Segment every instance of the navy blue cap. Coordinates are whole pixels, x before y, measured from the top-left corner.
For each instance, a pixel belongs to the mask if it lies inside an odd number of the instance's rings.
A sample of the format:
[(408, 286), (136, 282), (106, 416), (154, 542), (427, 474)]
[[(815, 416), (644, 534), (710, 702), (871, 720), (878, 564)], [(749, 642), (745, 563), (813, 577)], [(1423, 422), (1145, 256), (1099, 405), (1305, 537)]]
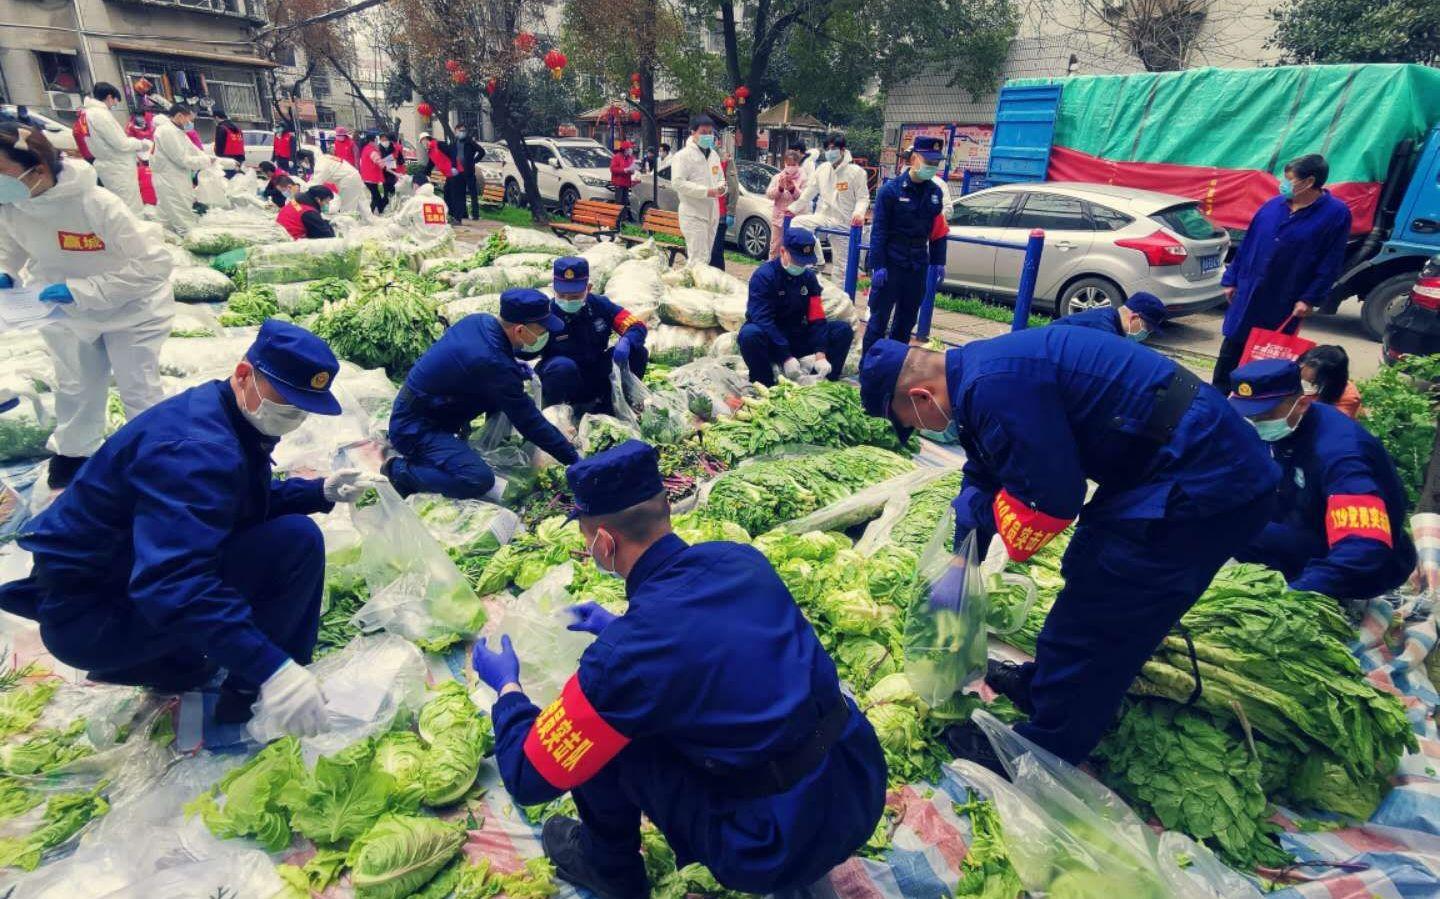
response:
[(1230, 377), (1232, 388), (1229, 401), (1233, 408), (1242, 415), (1248, 417), (1270, 411), (1285, 398), (1302, 393), (1302, 389), (1299, 365), (1294, 362), (1281, 359), (1265, 359), (1250, 362), (1234, 370)]
[(1152, 293), (1146, 292), (1136, 292), (1124, 303), (1125, 307), (1141, 317), (1150, 332), (1158, 331), (1168, 318), (1168, 311), (1162, 301)]
[(264, 321), (255, 340), (246, 352), (246, 359), (288, 403), (308, 412), (325, 415), (338, 415), (342, 408), (330, 391), (339, 367), (338, 359), (323, 339), (294, 324), (271, 318)]
[(551, 300), (543, 293), (533, 288), (511, 288), (502, 293), (500, 299), (500, 317), (509, 323), (544, 323), (549, 331), (556, 332), (563, 330), (565, 323), (551, 312)]
[(938, 162), (943, 158), (944, 140), (938, 137), (924, 136), (916, 136), (913, 141), (911, 153), (919, 153), (929, 162)]
[(816, 248), (816, 240), (814, 234), (809, 230), (802, 228), (791, 227), (784, 234), (783, 245), (790, 255), (795, 263), (801, 265), (814, 265), (817, 259)]
[(862, 359), (859, 375), (862, 406), (865, 412), (871, 416), (887, 418), (891, 423), (901, 443), (905, 443), (910, 437), (912, 429), (902, 425), (893, 414), (892, 403), (899, 375), (909, 351), (907, 344), (889, 339), (881, 339), (875, 343)]
[(588, 260), (581, 257), (562, 257), (555, 260), (553, 267), (553, 284), (555, 292), (570, 294), (583, 292), (587, 288), (589, 277), (589, 269)]
[(566, 479), (574, 499), (574, 508), (568, 518), (613, 514), (655, 497), (665, 489), (659, 469), (658, 455), (654, 447), (640, 440), (630, 439), (616, 446), (576, 462), (567, 468)]

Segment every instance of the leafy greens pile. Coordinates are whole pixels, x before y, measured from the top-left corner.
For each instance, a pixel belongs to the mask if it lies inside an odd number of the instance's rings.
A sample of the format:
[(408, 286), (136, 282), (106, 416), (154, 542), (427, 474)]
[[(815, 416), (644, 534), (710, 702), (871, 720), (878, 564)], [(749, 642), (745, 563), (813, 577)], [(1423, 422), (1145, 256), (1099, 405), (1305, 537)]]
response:
[(1409, 357), (1392, 366), (1383, 366), (1375, 376), (1358, 384), (1364, 407), (1363, 423), (1382, 443), (1394, 461), (1412, 505), (1417, 502), (1434, 442), (1437, 414), (1440, 409), (1440, 390), (1432, 386), (1440, 383), (1440, 354), (1426, 357)]
[(383, 367), (391, 378), (401, 378), (443, 332), (431, 295), (432, 284), (394, 263), (368, 270), (359, 283), (359, 293), (354, 297), (331, 305), (319, 314), (311, 327), (316, 334), (327, 341), (337, 355), (364, 368)]
[(225, 327), (261, 325), (265, 319), (275, 316), (280, 312), (274, 288), (267, 285), (256, 285), (243, 290), (234, 292), (227, 298), (225, 311), (220, 315), (220, 324)]
[(919, 445), (914, 438), (908, 447), (901, 447), (888, 421), (866, 415), (860, 402), (858, 388), (849, 383), (825, 381), (802, 388), (785, 381), (772, 388), (757, 386), (759, 396), (746, 399), (734, 416), (706, 425), (698, 436), (700, 446), (708, 453), (730, 467), (742, 459), (765, 454), (787, 444), (835, 447), (870, 445), (896, 451), (910, 451)]
[(866, 487), (914, 469), (912, 463), (893, 452), (872, 446), (857, 446), (804, 456), (752, 463), (721, 475), (711, 487), (706, 505), (707, 515), (738, 523), (752, 534), (761, 534), (782, 523), (815, 511)]

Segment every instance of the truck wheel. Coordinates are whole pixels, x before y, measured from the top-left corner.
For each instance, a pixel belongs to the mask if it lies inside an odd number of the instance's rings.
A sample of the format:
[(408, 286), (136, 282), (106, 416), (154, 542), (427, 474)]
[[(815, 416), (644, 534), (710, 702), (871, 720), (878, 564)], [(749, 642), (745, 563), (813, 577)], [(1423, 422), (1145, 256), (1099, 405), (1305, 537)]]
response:
[(1417, 271), (1393, 276), (1383, 281), (1370, 290), (1362, 300), (1361, 317), (1362, 324), (1368, 336), (1377, 341), (1382, 339), (1386, 324), (1392, 312), (1392, 306), (1397, 308), (1408, 295), (1418, 276)]

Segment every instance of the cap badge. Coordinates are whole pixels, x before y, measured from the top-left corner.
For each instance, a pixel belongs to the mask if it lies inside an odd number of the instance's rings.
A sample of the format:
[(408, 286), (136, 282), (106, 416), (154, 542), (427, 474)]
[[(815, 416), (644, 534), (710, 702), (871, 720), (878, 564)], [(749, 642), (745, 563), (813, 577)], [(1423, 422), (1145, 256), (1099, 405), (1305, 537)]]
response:
[(1253, 388), (1249, 383), (1243, 382), (1238, 385), (1236, 392), (1240, 397), (1250, 397), (1253, 393)]
[(330, 376), (328, 372), (322, 371), (314, 375), (310, 380), (310, 384), (313, 389), (320, 390), (325, 389), (330, 380)]
[(575, 275), (573, 268), (567, 268), (564, 272), (563, 277), (567, 279), (573, 279)]
[(806, 244), (801, 247), (801, 253), (808, 255), (814, 252), (814, 248), (813, 244)]

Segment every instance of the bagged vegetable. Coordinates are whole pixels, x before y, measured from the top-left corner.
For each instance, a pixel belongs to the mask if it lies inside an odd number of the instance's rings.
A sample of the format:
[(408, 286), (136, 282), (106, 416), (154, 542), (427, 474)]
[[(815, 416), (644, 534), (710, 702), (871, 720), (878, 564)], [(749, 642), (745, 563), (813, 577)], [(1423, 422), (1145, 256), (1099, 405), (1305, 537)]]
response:
[(330, 277), (354, 280), (360, 273), (361, 245), (342, 238), (308, 239), (253, 247), (247, 257), (246, 271), (250, 284), (268, 284), (315, 280)]
[(224, 209), (229, 206), (229, 195), (226, 190), (226, 183), (224, 175), (216, 168), (212, 166), (200, 170), (196, 177), (195, 197), (196, 201), (212, 210)]
[(748, 291), (743, 288), (739, 291), (717, 295), (713, 307), (718, 325), (728, 333), (738, 332), (746, 322), (748, 301)]
[(222, 273), (208, 266), (193, 266), (175, 269), (171, 275), (171, 285), (176, 301), (189, 303), (208, 302), (223, 302), (235, 289), (235, 283)]
[(486, 313), (498, 316), (500, 303), (500, 293), (490, 293), (476, 296), (463, 297), (444, 303), (440, 308), (440, 313), (452, 325), (469, 314)]
[(840, 321), (854, 324), (859, 320), (854, 301), (844, 291), (841, 287), (824, 278), (818, 278), (822, 291), (822, 305), (825, 316), (828, 321)]
[(708, 354), (710, 345), (722, 332), (715, 330), (703, 330), (687, 327), (661, 324), (650, 329), (646, 344), (652, 363), (675, 366), (684, 365)]
[(615, 417), (598, 413), (590, 413), (582, 417), (578, 430), (577, 445), (583, 454), (588, 456), (613, 447), (630, 439), (640, 439), (640, 433), (637, 426), (629, 424)]
[(549, 569), (537, 582), (514, 599), (505, 601), (503, 609), (487, 632), (495, 635), (508, 634), (521, 661), (521, 680), (531, 700), (543, 708), (559, 695), (565, 683), (575, 672), (584, 649), (595, 639), (591, 634), (567, 630), (573, 619), (566, 609), (578, 601), (567, 590), (575, 576), (575, 563), (566, 562)]
[(946, 469), (925, 468), (863, 489), (849, 496), (783, 526), (786, 531), (799, 534), (811, 531), (844, 531), (879, 517), (887, 506), (899, 500), (908, 500), (910, 493), (948, 474)]
[(527, 266), (510, 268), (490, 267), (473, 270), (455, 281), (454, 286), (461, 297), (466, 297), (489, 294), (498, 294), (510, 288), (525, 287), (537, 287), (550, 281), (551, 275), (548, 270)]
[(506, 255), (499, 258), (493, 263), (495, 267), (505, 269), (526, 267), (542, 269), (551, 265), (558, 255), (547, 253), (526, 252)]
[(630, 258), (629, 252), (615, 241), (602, 241), (584, 251), (581, 255), (589, 263), (590, 285), (592, 292), (604, 294), (611, 273), (621, 264)]
[(224, 219), (217, 215), (207, 215), (202, 218), (199, 225), (189, 230), (183, 238), (183, 247), (194, 253), (205, 255), (218, 255), (237, 249), (259, 245), (286, 242), (293, 239), (273, 219), (243, 218), (232, 214)]
[(673, 325), (682, 325), (694, 328), (715, 328), (718, 324), (715, 311), (716, 294), (698, 288), (670, 287), (662, 294), (659, 305), (659, 313), (661, 321)]
[(939, 523), (930, 543), (920, 557), (920, 578), (928, 587), (916, 593), (907, 614), (903, 645), (906, 675), (918, 695), (931, 706), (942, 705), (964, 686), (985, 672), (987, 655), (988, 594), (980, 568), (975, 532), (969, 533), (956, 553), (950, 553), (954, 525), (953, 512)]
[(703, 358), (674, 369), (667, 376), (668, 383), (688, 395), (689, 410), (703, 421), (711, 421), (732, 416), (740, 409), (746, 396), (753, 394), (753, 388), (747, 378), (728, 366), (714, 359)]
[(658, 322), (657, 312), (665, 289), (660, 279), (660, 273), (651, 261), (633, 258), (619, 264), (611, 273), (606, 285), (606, 296), (649, 325)]
[(501, 229), (501, 233), (508, 253), (527, 252), (539, 252), (552, 253), (556, 256), (571, 255), (574, 251), (574, 246), (568, 241), (549, 232), (507, 225)]
[(709, 355), (716, 358), (739, 357), (738, 334), (728, 330), (716, 337), (710, 347)]
[(232, 373), (237, 362), (242, 358), (254, 340), (254, 331), (241, 329), (232, 331), (223, 336), (212, 338), (201, 337), (184, 340), (169, 340), (162, 346), (160, 354), (160, 370), (162, 375), (184, 379), (191, 382), (217, 377), (222, 377)]
[(269, 287), (280, 309), (293, 316), (306, 316), (321, 311), (327, 303), (336, 303), (351, 298), (356, 292), (355, 283), (335, 278), (280, 284)]

